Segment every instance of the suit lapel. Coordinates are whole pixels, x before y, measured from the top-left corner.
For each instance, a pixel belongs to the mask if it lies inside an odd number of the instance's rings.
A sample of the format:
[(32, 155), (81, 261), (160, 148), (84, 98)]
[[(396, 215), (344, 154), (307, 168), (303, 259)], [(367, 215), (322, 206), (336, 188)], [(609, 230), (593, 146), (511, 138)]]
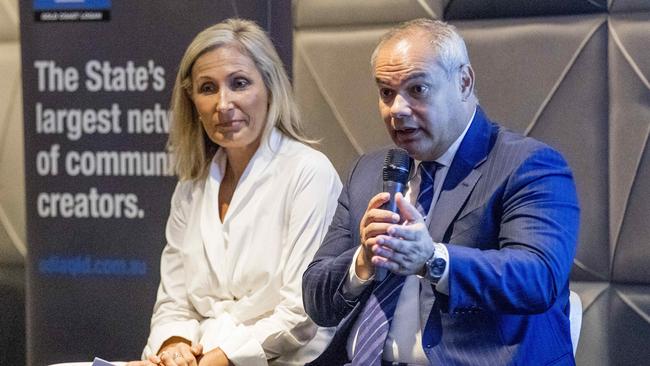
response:
[(432, 235), (432, 239), (436, 242), (442, 242), (446, 231), (469, 196), (475, 185), (481, 176), (480, 172), (476, 170), (472, 170), (462, 182), (456, 187), (448, 191), (443, 191), (435, 207), (429, 227), (429, 231)]
[(496, 135), (496, 127), (488, 121), (481, 108), (477, 106), (473, 122), (465, 136), (453, 160), (444, 182), (440, 195), (432, 213), (429, 229), (433, 240), (437, 242), (442, 242), (449, 227), (467, 200), (482, 174), (477, 168), (484, 162), (494, 142)]

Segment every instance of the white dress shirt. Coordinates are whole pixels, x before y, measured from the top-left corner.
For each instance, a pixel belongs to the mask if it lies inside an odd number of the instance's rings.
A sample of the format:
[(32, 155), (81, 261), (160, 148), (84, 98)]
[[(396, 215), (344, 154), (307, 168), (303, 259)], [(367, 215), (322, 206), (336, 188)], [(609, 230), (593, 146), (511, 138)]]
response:
[(302, 364), (314, 358), (326, 347), (332, 332), (326, 329), (319, 330), (307, 316), (302, 305), (301, 286), (302, 275), (324, 237), (335, 210), (341, 185), (338, 175), (329, 160), (321, 153), (285, 136), (274, 128), (266, 143), (264, 139), (239, 181), (223, 221), (219, 218), (218, 197), (220, 183), (225, 172), (226, 156), (223, 149), (219, 149), (211, 164), (209, 175), (205, 180), (180, 182), (175, 189), (166, 230), (167, 243), (161, 256), (161, 280), (151, 322), (151, 331), (143, 356), (157, 352), (164, 341), (173, 336), (179, 336), (203, 345), (205, 353), (219, 346), (235, 365), (267, 365), (267, 359), (273, 359), (272, 364)]
[[(407, 276), (399, 297), (394, 315), (383, 350), (383, 360), (415, 364), (428, 365), (429, 362), (422, 348), (422, 333), (435, 299), (435, 295), (429, 281), (419, 276)], [(421, 212), (427, 224), (431, 221), (431, 214), (440, 194), (445, 179), (454, 157), (474, 118), (475, 110), (464, 131), (442, 156), (435, 160), (440, 165), (436, 171), (434, 179), (434, 193), (431, 206), (428, 213)], [(360, 295), (364, 288), (374, 280), (374, 276), (367, 280), (360, 279), (355, 272), (355, 264), (361, 248), (359, 247), (354, 257), (348, 274), (348, 278), (343, 287), (344, 294), (354, 297)], [(436, 291), (449, 295), (448, 280), (448, 274), (451, 260), (448, 254), (446, 246), (440, 243), (435, 243), (435, 255), (443, 258), (447, 261), (447, 265), (441, 278), (436, 285)], [(415, 161), (416, 174), (408, 183), (407, 191), (405, 197), (411, 204), (415, 205), (419, 191), (419, 186), (421, 181), (419, 165), (421, 161)], [(349, 359), (353, 357), (361, 319), (357, 319), (351, 330), (346, 349)], [(415, 318), (413, 314), (420, 314)]]

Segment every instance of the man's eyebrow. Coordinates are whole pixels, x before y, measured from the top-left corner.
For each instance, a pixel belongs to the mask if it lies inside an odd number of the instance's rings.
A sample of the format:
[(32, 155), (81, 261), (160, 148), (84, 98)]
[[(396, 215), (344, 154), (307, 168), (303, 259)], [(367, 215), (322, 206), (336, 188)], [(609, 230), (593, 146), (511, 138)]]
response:
[(404, 78), (404, 81), (409, 81), (415, 79), (424, 78), (428, 78), (428, 73), (420, 71), (421, 72), (416, 72), (408, 75), (408, 76)]
[[(429, 77), (428, 73), (426, 72), (421, 71), (419, 72), (415, 72), (408, 75), (401, 81), (404, 82), (408, 82), (414, 79), (419, 79), (423, 78), (425, 79)], [(375, 80), (377, 84), (382, 84), (384, 83), (381, 78), (377, 77), (376, 76)]]

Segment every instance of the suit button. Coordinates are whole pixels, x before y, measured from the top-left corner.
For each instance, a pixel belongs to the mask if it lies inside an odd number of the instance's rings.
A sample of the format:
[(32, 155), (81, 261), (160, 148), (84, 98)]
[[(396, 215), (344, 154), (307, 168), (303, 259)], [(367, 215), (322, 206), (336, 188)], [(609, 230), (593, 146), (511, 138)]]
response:
[(426, 344), (426, 348), (432, 348), (432, 344)]

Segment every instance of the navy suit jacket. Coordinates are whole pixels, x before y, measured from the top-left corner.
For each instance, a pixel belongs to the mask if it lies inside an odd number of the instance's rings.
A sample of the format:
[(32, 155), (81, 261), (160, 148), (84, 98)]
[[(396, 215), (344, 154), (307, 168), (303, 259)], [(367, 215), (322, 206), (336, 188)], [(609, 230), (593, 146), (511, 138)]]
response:
[[(560, 154), (545, 144), (509, 131), (489, 121), (479, 106), (473, 121), (452, 162), (430, 221), (429, 232), (434, 241), (447, 244), (450, 258), (448, 296), (437, 292), (435, 303), (423, 332), (423, 348), (431, 365), (574, 365), (569, 323), (569, 275), (576, 249), (579, 211), (572, 173)], [(341, 291), (354, 254), (360, 243), (359, 223), (371, 198), (382, 190), (382, 165), (387, 149), (359, 157), (340, 196), (337, 210), (327, 235), (303, 277), (303, 299), (306, 311), (316, 323), (322, 326), (337, 326), (337, 331), (330, 345), (312, 365), (338, 365), (347, 362), (346, 343), (349, 332), (372, 289), (371, 285), (357, 298), (346, 298)]]

